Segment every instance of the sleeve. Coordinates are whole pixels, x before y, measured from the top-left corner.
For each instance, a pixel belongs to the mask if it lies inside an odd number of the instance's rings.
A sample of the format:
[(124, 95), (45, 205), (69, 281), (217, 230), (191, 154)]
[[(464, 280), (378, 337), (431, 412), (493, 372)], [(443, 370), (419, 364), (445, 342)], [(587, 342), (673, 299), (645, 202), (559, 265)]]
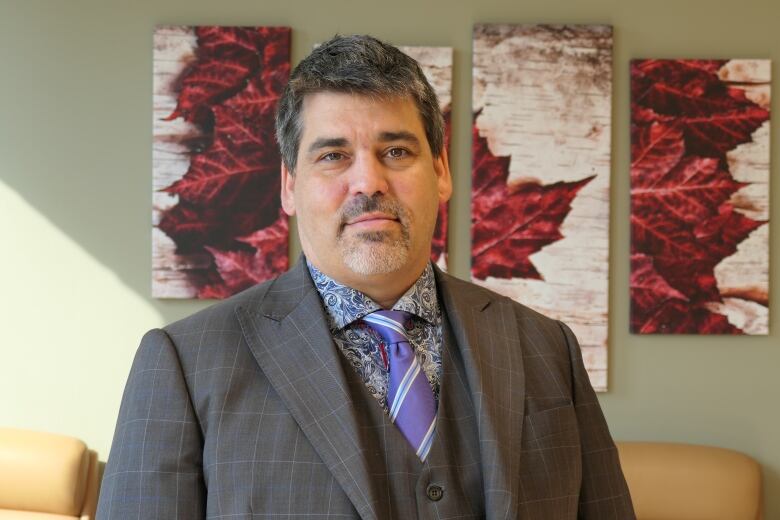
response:
[(580, 436), (582, 463), (582, 483), (580, 492), (578, 520), (636, 520), (629, 491), (621, 468), (617, 450), (610, 433), (607, 424), (585, 368), (580, 347), (576, 338), (566, 324), (560, 323), (566, 340), (572, 365), (572, 386), (573, 400)]
[(190, 519), (205, 518), (205, 489), (202, 470), (202, 435), (194, 412), (178, 355), (170, 338), (163, 330), (155, 329), (145, 335), (136, 354), (123, 396), (114, 436), (102, 483), (96, 519), (101, 520), (142, 519), (146, 520), (183, 518)]

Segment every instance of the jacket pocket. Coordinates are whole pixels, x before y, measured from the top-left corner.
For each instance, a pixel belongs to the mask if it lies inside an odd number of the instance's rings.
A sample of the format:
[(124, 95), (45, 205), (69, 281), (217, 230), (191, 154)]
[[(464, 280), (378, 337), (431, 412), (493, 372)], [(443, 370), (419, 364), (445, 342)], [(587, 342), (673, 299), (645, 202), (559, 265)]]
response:
[(527, 414), (524, 418), (523, 439), (523, 449), (527, 447), (533, 449), (538, 448), (543, 445), (548, 448), (559, 446), (578, 446), (578, 428), (576, 415), (571, 400), (561, 402), (556, 406)]

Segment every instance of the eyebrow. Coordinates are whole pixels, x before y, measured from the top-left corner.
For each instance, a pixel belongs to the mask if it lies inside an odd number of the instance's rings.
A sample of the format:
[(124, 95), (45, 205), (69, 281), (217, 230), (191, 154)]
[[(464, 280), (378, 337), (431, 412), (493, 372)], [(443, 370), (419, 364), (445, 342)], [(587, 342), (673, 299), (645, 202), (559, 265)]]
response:
[(319, 138), (314, 141), (308, 148), (308, 153), (310, 154), (324, 148), (335, 147), (342, 147), (347, 146), (348, 142), (346, 138), (341, 138), (337, 137), (335, 138)]
[(401, 141), (405, 141), (417, 146), (420, 146), (420, 141), (417, 136), (410, 132), (406, 131), (400, 131), (396, 132), (384, 132), (380, 133), (379, 138), (380, 141), (384, 142)]
[[(311, 154), (324, 148), (339, 147), (344, 147), (348, 145), (348, 139), (341, 137), (325, 137), (316, 139), (308, 148), (307, 152)], [(417, 136), (410, 132), (404, 130), (395, 132), (386, 131), (379, 134), (379, 141), (384, 142), (405, 141), (417, 146), (421, 143)]]

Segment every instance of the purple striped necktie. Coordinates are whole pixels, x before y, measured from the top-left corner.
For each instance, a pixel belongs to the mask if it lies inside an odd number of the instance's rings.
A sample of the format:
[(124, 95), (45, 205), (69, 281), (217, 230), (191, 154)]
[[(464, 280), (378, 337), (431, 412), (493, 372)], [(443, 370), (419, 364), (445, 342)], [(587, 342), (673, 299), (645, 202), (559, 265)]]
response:
[(381, 310), (365, 316), (362, 320), (381, 336), (386, 346), (389, 360), (389, 375), (387, 399), (391, 421), (395, 423), (403, 435), (416, 451), (417, 455), (423, 462), (430, 451), (436, 422), (436, 404), (433, 393), (426, 376), (408, 340), (403, 324), (412, 316), (405, 311)]

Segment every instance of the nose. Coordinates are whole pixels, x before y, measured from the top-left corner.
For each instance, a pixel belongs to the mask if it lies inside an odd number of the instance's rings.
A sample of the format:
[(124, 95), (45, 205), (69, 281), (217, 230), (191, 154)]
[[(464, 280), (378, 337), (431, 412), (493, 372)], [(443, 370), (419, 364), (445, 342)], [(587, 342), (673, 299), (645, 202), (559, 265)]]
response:
[(383, 194), (387, 193), (389, 187), (385, 165), (374, 155), (370, 153), (358, 154), (352, 165), (350, 173), (350, 191), (351, 195), (363, 194), (370, 197), (378, 193)]

